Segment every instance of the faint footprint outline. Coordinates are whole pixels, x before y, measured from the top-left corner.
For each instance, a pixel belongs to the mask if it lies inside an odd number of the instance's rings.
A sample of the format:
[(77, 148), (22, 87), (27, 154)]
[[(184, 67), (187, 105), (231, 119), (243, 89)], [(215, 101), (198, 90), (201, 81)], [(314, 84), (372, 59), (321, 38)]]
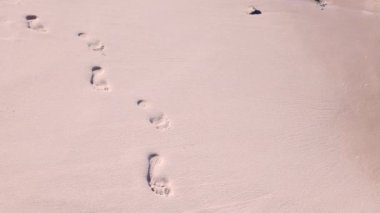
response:
[(147, 101), (143, 99), (139, 99), (136, 103), (138, 107), (142, 108), (143, 109), (147, 112), (148, 120), (148, 122), (152, 125), (158, 130), (163, 131), (169, 129), (171, 126), (171, 122), (165, 113), (158, 111), (152, 108), (148, 101)]
[(323, 10), (325, 9), (325, 8), (328, 4), (327, 0), (315, 0), (315, 1), (322, 11)]
[(78, 37), (86, 41), (87, 45), (89, 49), (95, 52), (100, 52), (104, 55), (105, 55), (104, 50), (105, 50), (105, 46), (101, 41), (97, 39), (93, 39), (86, 34), (87, 33), (81, 32), (77, 34)]
[(166, 115), (167, 114), (161, 113), (157, 113), (155, 114), (151, 114), (149, 117), (149, 122), (153, 125), (154, 125), (156, 129), (160, 130), (164, 130), (170, 127), (170, 122)]
[(162, 165), (162, 163), (163, 159), (157, 154), (150, 154), (148, 158), (149, 163), (147, 177), (147, 181), (149, 186), (152, 191), (158, 195), (164, 196), (168, 196), (172, 194), (172, 190), (170, 182), (167, 178), (158, 174), (159, 173), (159, 169)]

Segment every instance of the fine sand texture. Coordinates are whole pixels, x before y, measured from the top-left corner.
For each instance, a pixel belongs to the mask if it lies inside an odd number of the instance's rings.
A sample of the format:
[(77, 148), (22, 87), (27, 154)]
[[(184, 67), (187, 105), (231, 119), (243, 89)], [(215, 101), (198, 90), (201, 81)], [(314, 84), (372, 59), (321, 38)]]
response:
[(145, 0), (0, 0), (0, 213), (278, 213), (380, 213), (380, 0)]

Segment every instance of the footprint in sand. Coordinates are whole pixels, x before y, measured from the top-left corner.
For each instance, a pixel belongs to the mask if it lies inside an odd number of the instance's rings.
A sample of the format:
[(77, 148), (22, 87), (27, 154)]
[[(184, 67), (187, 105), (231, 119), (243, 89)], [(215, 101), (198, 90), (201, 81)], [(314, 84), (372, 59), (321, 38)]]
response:
[(165, 177), (163, 177), (158, 174), (159, 169), (162, 164), (163, 159), (157, 154), (153, 154), (149, 156), (149, 166), (148, 170), (147, 179), (149, 186), (153, 192), (157, 194), (157, 195), (168, 196), (172, 194), (172, 190), (171, 189), (169, 180)]
[(29, 15), (25, 16), (25, 17), (27, 25), (28, 28), (35, 31), (40, 32), (47, 32), (47, 31), (43, 24), (41, 24), (39, 19), (38, 16), (34, 15)]
[(164, 130), (170, 127), (170, 122), (166, 116), (166, 115), (162, 113), (158, 113), (158, 114), (151, 115), (149, 118), (149, 122), (156, 127), (156, 129), (160, 130)]
[(146, 109), (150, 107), (149, 103), (145, 100), (140, 99), (140, 100), (137, 101), (137, 106), (139, 106), (141, 108)]
[(149, 123), (153, 125), (157, 130), (165, 130), (169, 128), (171, 123), (170, 121), (164, 113), (155, 111), (154, 109), (151, 109), (151, 107), (149, 103), (145, 100), (140, 99), (140, 100), (137, 101), (137, 106), (147, 111), (148, 115), (148, 119)]
[(91, 70), (92, 73), (91, 77), (90, 82), (96, 90), (107, 91), (105, 92), (111, 91), (108, 81), (104, 78), (105, 73), (103, 68), (99, 66), (93, 66)]
[(102, 52), (102, 54), (105, 48), (105, 45), (99, 40), (90, 38), (86, 33), (85, 33), (82, 32), (77, 34), (78, 36), (87, 42), (87, 46), (92, 50), (98, 52)]
[(315, 0), (315, 2), (316, 2), (319, 7), (320, 5), (321, 10), (323, 10), (327, 5), (327, 1), (325, 0)]

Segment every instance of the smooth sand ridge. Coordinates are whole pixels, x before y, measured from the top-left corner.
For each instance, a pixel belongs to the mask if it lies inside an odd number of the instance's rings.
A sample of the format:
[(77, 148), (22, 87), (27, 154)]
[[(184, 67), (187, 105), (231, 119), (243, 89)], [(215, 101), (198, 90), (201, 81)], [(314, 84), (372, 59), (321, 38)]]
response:
[(379, 2), (375, 0), (352, 1), (328, 0), (324, 6), (312, 0), (270, 0), (248, 1), (209, 0), (115, 1), (87, 0), (80, 1), (36, 0), (0, 0), (1, 89), (0, 104), (0, 212), (258, 212), (380, 212), (380, 144), (380, 101)]

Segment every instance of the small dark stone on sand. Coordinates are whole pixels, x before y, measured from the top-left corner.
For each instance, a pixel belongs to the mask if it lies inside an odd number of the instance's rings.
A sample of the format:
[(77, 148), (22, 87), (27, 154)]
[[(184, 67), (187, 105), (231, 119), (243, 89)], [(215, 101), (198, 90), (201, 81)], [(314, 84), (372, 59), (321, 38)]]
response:
[(250, 15), (259, 15), (263, 13), (259, 10), (255, 9), (251, 12), (250, 11)]

